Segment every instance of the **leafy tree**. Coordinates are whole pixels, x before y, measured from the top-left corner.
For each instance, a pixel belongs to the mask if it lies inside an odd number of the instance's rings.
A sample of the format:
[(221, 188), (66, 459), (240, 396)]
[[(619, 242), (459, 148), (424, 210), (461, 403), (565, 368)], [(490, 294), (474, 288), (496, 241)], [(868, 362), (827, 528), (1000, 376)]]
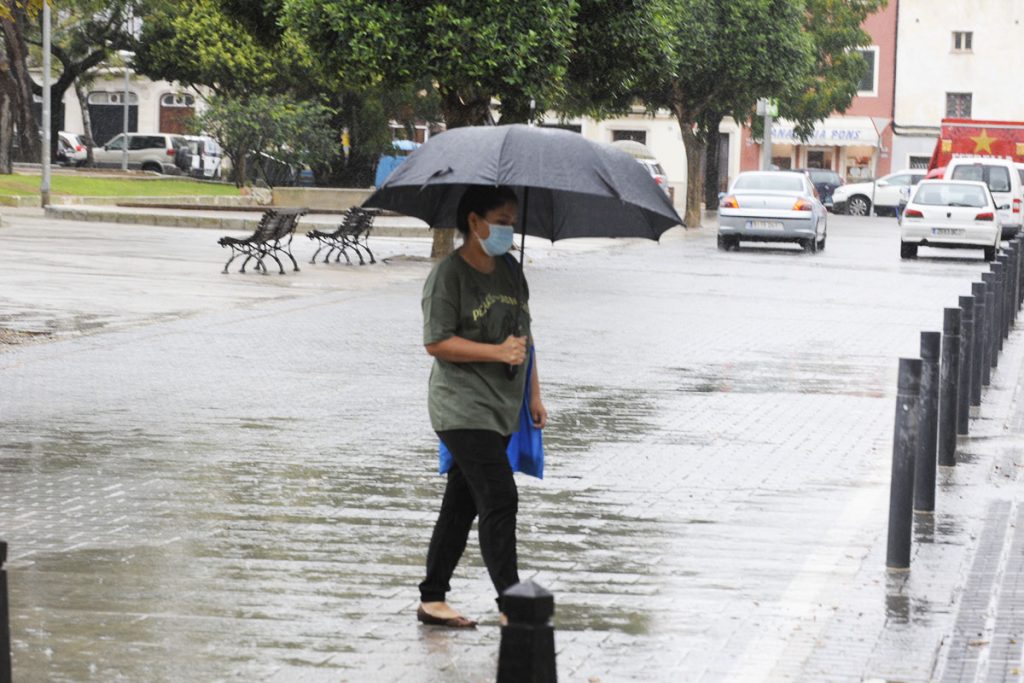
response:
[(789, 81), (803, 79), (812, 66), (811, 44), (806, 34), (798, 29), (803, 22), (803, 4), (798, 0), (669, 0), (667, 10), (672, 33), (670, 58), (663, 71), (664, 75), (644, 98), (650, 107), (665, 107), (672, 111), (679, 124), (687, 156), (687, 189), (685, 223), (689, 226), (700, 225), (703, 180), (700, 165), (709, 130), (717, 126), (723, 115), (734, 115), (738, 120), (745, 121), (757, 98), (777, 95), (785, 89)]
[(802, 28), (811, 40), (814, 61), (813, 68), (804, 74), (804, 78), (788, 82), (779, 99), (780, 115), (795, 122), (795, 134), (804, 139), (811, 137), (816, 122), (828, 117), (834, 111), (844, 111), (850, 106), (868, 66), (859, 52), (853, 49), (871, 44), (871, 36), (865, 32), (862, 26), (867, 17), (885, 7), (888, 0), (804, 0), (807, 5)]
[[(159, 0), (159, 6), (147, 17), (136, 60), (138, 70), (152, 77), (177, 81), (189, 86), (206, 87), (228, 100), (246, 101), (257, 95), (288, 94), (295, 100), (316, 100), (329, 107), (331, 114), (326, 127), (332, 131), (333, 143), (325, 157), (310, 161), (318, 183), (337, 183), (358, 186), (370, 186), (379, 154), (390, 147), (389, 120), (417, 114), (436, 120), (436, 92), (420, 83), (398, 88), (354, 88), (324, 70), (320, 56), (309, 49), (307, 39), (282, 21), (282, 3), (276, 0)], [(350, 155), (342, 155), (341, 130), (348, 129), (351, 142)]]
[[(332, 77), (348, 89), (360, 91), (375, 87), (387, 89), (402, 88), (424, 77), (436, 85), (444, 120), (449, 128), (490, 122), (492, 99), (500, 100), (503, 121), (522, 120), (532, 98), (541, 112), (562, 98), (570, 44), (574, 29), (575, 1), (514, 0), (282, 0), (285, 25), (302, 33)], [(434, 257), (452, 251), (452, 229), (434, 231)]]
[[(89, 80), (90, 71), (107, 61), (119, 50), (131, 50), (133, 41), (130, 30), (130, 19), (133, 12), (145, 12), (145, 0), (66, 0), (52, 11), (51, 52), (57, 72), (51, 83), (51, 100), (55, 114), (51, 120), (51, 159), (56, 152), (58, 133), (63, 122), (63, 97), (67, 90), (78, 85), (80, 79)], [(26, 26), (26, 41), (37, 49), (42, 47), (42, 18)], [(33, 81), (31, 87), (33, 94), (41, 96), (43, 91), (42, 85)], [(79, 97), (83, 111), (87, 111), (86, 102)], [(91, 127), (87, 125), (85, 133), (92, 138)]]
[(0, 173), (11, 173), (15, 152), (15, 132), (17, 136), (17, 157), (23, 160), (37, 160), (39, 156), (39, 142), (37, 125), (32, 112), (32, 80), (29, 74), (29, 49), (25, 38), (27, 27), (42, 10), (41, 0), (0, 0), (0, 36), (3, 42), (3, 50), (0, 54)]
[(220, 141), (232, 164), (232, 178), (237, 186), (243, 185), (250, 173), (248, 166), (251, 157), (255, 173), (270, 184), (265, 162), (265, 154), (296, 167), (317, 162), (334, 152), (335, 141), (328, 125), (332, 113), (325, 106), (314, 102), (297, 102), (285, 96), (256, 95), (249, 97), (233, 97), (219, 96), (210, 99), (209, 107), (195, 119), (199, 129), (207, 131)]

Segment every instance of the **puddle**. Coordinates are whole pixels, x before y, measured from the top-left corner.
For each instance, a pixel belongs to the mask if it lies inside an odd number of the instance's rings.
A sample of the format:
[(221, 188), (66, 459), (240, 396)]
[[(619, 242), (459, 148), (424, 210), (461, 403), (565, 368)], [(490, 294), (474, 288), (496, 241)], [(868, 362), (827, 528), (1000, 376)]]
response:
[(689, 367), (666, 368), (677, 377), (675, 391), (687, 393), (781, 393), (842, 395), (877, 398), (886, 396), (888, 370), (874, 366), (808, 360), (802, 357), (798, 360), (770, 359), (739, 361), (733, 363), (703, 365), (697, 368)]

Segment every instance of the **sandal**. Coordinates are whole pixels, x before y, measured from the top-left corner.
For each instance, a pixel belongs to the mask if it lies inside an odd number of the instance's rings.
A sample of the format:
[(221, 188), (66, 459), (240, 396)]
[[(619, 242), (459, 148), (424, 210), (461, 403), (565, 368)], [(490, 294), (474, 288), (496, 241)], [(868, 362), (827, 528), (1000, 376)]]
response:
[(445, 618), (436, 617), (427, 613), (421, 605), (416, 612), (417, 620), (425, 625), (440, 626), (451, 628), (476, 628), (477, 622), (460, 615), (455, 617)]

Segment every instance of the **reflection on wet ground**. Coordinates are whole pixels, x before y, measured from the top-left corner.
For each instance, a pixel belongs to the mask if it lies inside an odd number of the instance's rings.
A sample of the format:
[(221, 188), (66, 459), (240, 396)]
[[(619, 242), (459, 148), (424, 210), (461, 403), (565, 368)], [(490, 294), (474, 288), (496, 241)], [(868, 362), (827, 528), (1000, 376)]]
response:
[[(559, 671), (564, 680), (851, 680), (917, 669), (949, 607), (936, 605), (972, 526), (944, 510), (916, 530), (924, 570), (896, 585), (881, 573), (894, 363), (977, 266), (947, 263), (938, 273), (881, 259), (862, 232), (836, 230), (822, 259), (759, 253), (718, 254), (711, 238), (539, 259), (531, 274), (546, 402), (551, 412), (545, 481), (520, 478), (520, 572), (555, 593)], [(264, 309), (226, 312), (4, 354), (0, 467), (0, 528), (9, 542), (16, 668), (28, 681), (263, 680), (481, 681), (493, 679), (499, 637), (492, 592), (474, 535), (453, 582), (452, 602), (482, 623), (477, 631), (453, 633), (417, 626), (413, 616), (427, 543), (443, 488), (424, 405), (428, 364), (421, 351), (417, 280), (345, 296), (329, 293), (267, 302)], [(964, 469), (942, 475), (947, 487), (967, 479)], [(920, 654), (893, 655), (897, 642)], [(879, 638), (887, 626), (906, 640)], [(883, 297), (899, 285), (901, 300)]]

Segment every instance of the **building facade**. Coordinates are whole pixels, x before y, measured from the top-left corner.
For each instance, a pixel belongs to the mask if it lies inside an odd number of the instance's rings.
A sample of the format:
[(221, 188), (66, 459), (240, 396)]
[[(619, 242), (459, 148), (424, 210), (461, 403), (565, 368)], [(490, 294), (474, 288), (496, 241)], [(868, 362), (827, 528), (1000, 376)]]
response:
[[(886, 8), (868, 18), (863, 26), (873, 42), (859, 50), (871, 68), (862, 80), (857, 94), (847, 112), (834, 114), (817, 125), (810, 139), (795, 138), (793, 124), (783, 119), (774, 122), (772, 129), (772, 164), (779, 168), (821, 168), (834, 170), (847, 181), (855, 181), (887, 174), (900, 165), (893, 155), (893, 115), (896, 79), (898, 7), (905, 0), (891, 0)], [(758, 170), (761, 166), (761, 142), (753, 137), (749, 128), (743, 127), (742, 132), (741, 170)]]
[(946, 117), (1014, 121), (1024, 120), (1024, 108), (1016, 71), (1024, 55), (1024, 3), (1015, 0), (899, 0), (895, 112), (894, 162), (901, 167), (926, 168), (936, 143), (941, 119)]

